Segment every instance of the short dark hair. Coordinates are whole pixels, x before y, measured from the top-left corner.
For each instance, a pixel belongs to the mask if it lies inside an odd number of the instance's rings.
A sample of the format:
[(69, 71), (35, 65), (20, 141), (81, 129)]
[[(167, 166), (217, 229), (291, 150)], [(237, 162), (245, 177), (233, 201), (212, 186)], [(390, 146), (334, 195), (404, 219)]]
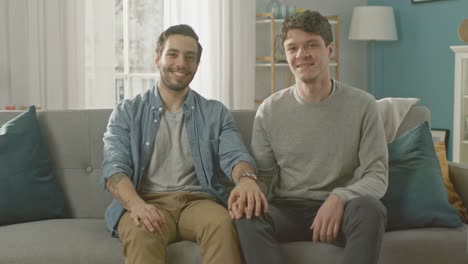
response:
[(322, 37), (324, 41), (326, 46), (327, 46), (333, 41), (333, 37), (330, 23), (329, 23), (327, 18), (321, 15), (319, 12), (315, 11), (306, 10), (306, 11), (289, 16), (282, 24), (281, 31), (281, 40), (283, 44), (287, 38), (287, 34), (289, 30), (295, 29), (299, 29), (305, 32), (316, 34)]
[(197, 63), (199, 63), (201, 58), (203, 48), (199, 42), (199, 39), (193, 28), (188, 25), (184, 24), (180, 24), (180, 25), (171, 26), (161, 33), (158, 39), (156, 46), (156, 54), (161, 55), (165, 45), (167, 39), (172, 35), (181, 35), (191, 37), (196, 40), (198, 49), (197, 56)]

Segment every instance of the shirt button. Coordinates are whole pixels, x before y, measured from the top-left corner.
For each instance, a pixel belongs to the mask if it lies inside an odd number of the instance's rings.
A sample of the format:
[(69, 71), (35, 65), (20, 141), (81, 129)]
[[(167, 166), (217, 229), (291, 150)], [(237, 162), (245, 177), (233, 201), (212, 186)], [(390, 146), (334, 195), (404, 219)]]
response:
[(158, 110), (161, 111), (162, 111), (162, 107), (159, 107)]
[(149, 142), (146, 142), (145, 145), (148, 146), (149, 146)]
[(193, 109), (194, 109), (194, 106), (190, 107)]
[(159, 121), (156, 119), (154, 119), (154, 123), (157, 123)]
[(151, 109), (154, 109), (156, 107), (152, 106)]

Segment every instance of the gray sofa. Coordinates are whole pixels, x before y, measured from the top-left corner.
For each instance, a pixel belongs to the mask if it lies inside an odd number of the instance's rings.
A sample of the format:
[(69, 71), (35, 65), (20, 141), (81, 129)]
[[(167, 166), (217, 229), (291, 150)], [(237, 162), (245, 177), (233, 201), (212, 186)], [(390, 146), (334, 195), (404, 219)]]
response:
[[(54, 170), (65, 193), (69, 219), (57, 219), (10, 225), (0, 227), (0, 263), (37, 264), (110, 263), (115, 264), (124, 263), (119, 240), (111, 237), (104, 224), (103, 215), (105, 208), (111, 199), (110, 194), (102, 190), (100, 183), (100, 169), (102, 158), (102, 138), (111, 110), (85, 110), (39, 111), (38, 116), (41, 128), (49, 148), (50, 156)], [(468, 264), (468, 225), (463, 227), (454, 229), (442, 228), (428, 228), (389, 232), (385, 233), (380, 264), (413, 264), (418, 263), (431, 264), (441, 263)], [(337, 263), (342, 253), (342, 249), (328, 244), (307, 242), (295, 242), (282, 245), (282, 249), (288, 257), (290, 263)], [(171, 245), (168, 249), (168, 263), (202, 263), (198, 247), (194, 242), (183, 241)], [(450, 174), (465, 204), (468, 204), (468, 166), (450, 163)], [(416, 106), (411, 109), (400, 128), (399, 134), (425, 120), (430, 120), (430, 113), (426, 107)], [(250, 134), (255, 111), (233, 111), (234, 116), (246, 142), (250, 142)], [(19, 114), (19, 111), (0, 111), (0, 125)]]

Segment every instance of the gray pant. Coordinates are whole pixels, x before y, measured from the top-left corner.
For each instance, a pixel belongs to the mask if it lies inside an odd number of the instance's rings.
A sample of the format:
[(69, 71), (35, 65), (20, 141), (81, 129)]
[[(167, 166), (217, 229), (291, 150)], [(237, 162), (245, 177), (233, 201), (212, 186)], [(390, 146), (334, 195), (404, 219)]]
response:
[[(259, 217), (250, 219), (243, 218), (235, 222), (246, 264), (283, 264), (288, 262), (281, 254), (279, 243), (297, 241), (312, 241), (312, 234), (310, 227), (323, 201), (312, 201), (272, 201), (269, 206), (269, 212)], [(380, 201), (367, 195), (350, 201), (345, 205), (343, 219), (339, 237), (334, 244), (345, 248), (341, 263), (373, 264), (378, 262), (383, 234), (385, 230), (386, 218), (386, 209)]]

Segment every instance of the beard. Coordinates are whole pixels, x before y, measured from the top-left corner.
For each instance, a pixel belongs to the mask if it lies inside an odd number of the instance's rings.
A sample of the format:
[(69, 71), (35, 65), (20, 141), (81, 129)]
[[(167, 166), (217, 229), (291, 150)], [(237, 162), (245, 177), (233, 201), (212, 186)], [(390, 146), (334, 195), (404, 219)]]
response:
[[(185, 76), (183, 80), (178, 80), (172, 76), (170, 76), (174, 74), (172, 72), (176, 70), (177, 69), (171, 69), (168, 67), (163, 67), (160, 67), (160, 74), (161, 78), (160, 78), (164, 85), (169, 89), (173, 91), (178, 92), (185, 90), (189, 85), (193, 79), (195, 74), (195, 72), (190, 72)], [(184, 68), (183, 72), (188, 72)]]

